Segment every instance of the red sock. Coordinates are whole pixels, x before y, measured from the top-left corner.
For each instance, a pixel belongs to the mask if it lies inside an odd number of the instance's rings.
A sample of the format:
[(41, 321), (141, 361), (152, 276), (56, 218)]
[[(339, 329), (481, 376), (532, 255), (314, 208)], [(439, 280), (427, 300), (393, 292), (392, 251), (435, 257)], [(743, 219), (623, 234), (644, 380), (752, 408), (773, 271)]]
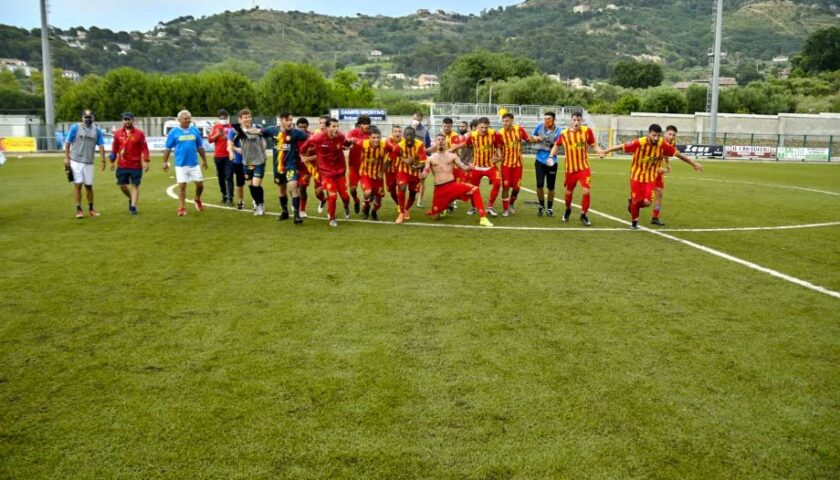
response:
[(591, 199), (591, 195), (592, 194), (588, 193), (587, 194), (583, 194), (582, 201), (582, 214), (586, 215), (588, 212), (590, 205)]
[(389, 188), (389, 193), (392, 199), (396, 204), (401, 205), (401, 204), (398, 197), (397, 192), (396, 186), (393, 186)]
[(641, 202), (636, 201), (632, 201), (630, 207), (631, 219), (634, 220), (638, 220), (640, 212), (641, 204)]
[(400, 208), (400, 211), (403, 212), (405, 211), (404, 208), (406, 201), (405, 191), (402, 189), (398, 189), (397, 192), (397, 203)]
[(331, 193), (328, 197), (328, 214), (330, 221), (335, 219), (336, 212), (337, 194)]
[(305, 212), (307, 203), (308, 195), (303, 195), (304, 191), (302, 191), (300, 197), (300, 210), (301, 212)]
[(503, 208), (503, 210), (508, 210), (510, 206), (510, 202), (509, 198), (503, 198), (502, 202)]
[(485, 206), (482, 199), (480, 189), (476, 187), (472, 194), (472, 203), (474, 207), (477, 211), (480, 217), (486, 217), (486, 211)]
[(572, 195), (574, 195), (570, 192), (566, 192), (564, 196), (565, 203), (566, 209), (570, 209), (572, 205)]
[(493, 206), (500, 191), (501, 182), (497, 181), (492, 184), (492, 187), (489, 200), (489, 206), (491, 207)]
[(341, 199), (344, 207), (346, 210), (349, 206), (349, 203), (350, 199), (346, 192), (343, 192), (343, 195), (341, 195)]

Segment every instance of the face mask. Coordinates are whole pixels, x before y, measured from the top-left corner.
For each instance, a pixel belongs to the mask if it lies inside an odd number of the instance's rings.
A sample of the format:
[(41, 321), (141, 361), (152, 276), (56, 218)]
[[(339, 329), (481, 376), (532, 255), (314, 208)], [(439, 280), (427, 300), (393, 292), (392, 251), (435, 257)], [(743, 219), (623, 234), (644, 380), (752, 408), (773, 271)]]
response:
[(89, 128), (92, 124), (93, 123), (93, 119), (91, 118), (84, 118), (84, 122), (85, 126)]
[(219, 120), (221, 125), (225, 125), (229, 124), (229, 119), (225, 118)]
[(420, 121), (415, 119), (411, 121), (412, 125), (412, 126), (416, 127), (415, 128), (420, 125)]

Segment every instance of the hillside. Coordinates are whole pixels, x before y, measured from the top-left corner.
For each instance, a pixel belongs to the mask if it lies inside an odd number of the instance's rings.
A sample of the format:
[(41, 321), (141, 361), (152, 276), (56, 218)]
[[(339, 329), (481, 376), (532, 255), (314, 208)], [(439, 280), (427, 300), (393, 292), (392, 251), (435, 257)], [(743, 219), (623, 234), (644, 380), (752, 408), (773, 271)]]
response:
[[(369, 63), (371, 50), (379, 50), (395, 70), (410, 74), (441, 72), (457, 55), (476, 49), (500, 50), (535, 59), (541, 71), (569, 77), (605, 78), (621, 57), (658, 58), (673, 72), (707, 64), (707, 52), (712, 42), (712, 8), (708, 0), (676, 0), (669, 2), (646, 0), (527, 0), (516, 6), (486, 10), (478, 15), (422, 11), (399, 18), (379, 16), (334, 17), (309, 13), (251, 9), (197, 18), (189, 16), (162, 23), (151, 32), (114, 32), (94, 27), (53, 31), (54, 64), (83, 73), (101, 73), (121, 65), (157, 72), (197, 71), (225, 61), (255, 76), (279, 60), (314, 63), (327, 72), (344, 66)], [(837, 23), (840, 11), (833, 0), (761, 1), (725, 0), (725, 48), (730, 63), (745, 61), (769, 61), (774, 56), (795, 54), (811, 30)], [(0, 57), (22, 58), (37, 67), (40, 62), (39, 31), (0, 25)]]

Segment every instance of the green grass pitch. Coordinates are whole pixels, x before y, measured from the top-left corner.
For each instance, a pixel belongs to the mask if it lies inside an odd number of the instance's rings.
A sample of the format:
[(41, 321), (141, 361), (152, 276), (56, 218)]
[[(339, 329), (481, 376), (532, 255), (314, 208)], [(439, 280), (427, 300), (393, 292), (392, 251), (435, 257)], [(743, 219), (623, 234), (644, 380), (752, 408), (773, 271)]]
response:
[[(342, 222), (334, 229), (311, 217), (303, 226), (214, 208), (179, 219), (166, 189), (174, 182), (156, 160), (143, 181), (138, 217), (130, 217), (110, 172), (96, 173), (96, 205), (103, 216), (76, 220), (60, 158), (12, 158), (0, 171), (0, 478), (334, 479), (741, 478), (839, 478), (840, 467), (840, 299), (686, 245), (592, 213), (592, 231), (581, 230), (576, 208), (568, 225), (557, 218), (536, 218), (533, 194), (523, 191), (516, 216), (493, 219), (497, 226), (552, 228), (548, 230), (433, 228), (393, 225), (394, 207), (388, 200), (380, 224)], [(663, 219), (672, 235), (835, 292), (840, 291), (840, 225), (795, 229), (694, 231), (683, 230), (789, 226), (840, 222), (840, 167), (834, 165), (706, 162), (702, 175), (677, 161), (668, 179)], [(628, 160), (593, 160), (593, 209), (627, 221)], [(462, 205), (443, 225), (476, 225)], [(215, 180), (208, 180), (205, 202), (219, 203)], [(269, 211), (277, 211), (275, 186), (266, 185)], [(533, 167), (525, 167), (524, 188), (534, 189)], [(415, 208), (412, 223), (430, 222)], [(650, 210), (643, 211), (642, 225), (648, 226)]]

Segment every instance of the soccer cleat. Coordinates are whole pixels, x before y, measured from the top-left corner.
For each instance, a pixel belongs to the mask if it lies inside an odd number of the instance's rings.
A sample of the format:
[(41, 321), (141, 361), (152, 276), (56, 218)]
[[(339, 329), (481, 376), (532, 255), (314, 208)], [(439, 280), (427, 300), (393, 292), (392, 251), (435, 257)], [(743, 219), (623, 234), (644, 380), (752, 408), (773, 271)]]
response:
[(405, 220), (404, 215), (403, 213), (400, 213), (397, 217), (395, 221), (396, 224), (402, 224), (404, 221)]
[(265, 212), (265, 210), (264, 205), (259, 204), (259, 205), (256, 206), (254, 213), (255, 216), (264, 216)]
[(542, 206), (540, 206), (538, 207), (537, 216), (542, 217), (544, 214), (545, 208)]
[(489, 215), (491, 217), (497, 217), (498, 215), (492, 207), (490, 207), (486, 209), (487, 215)]
[(568, 222), (570, 218), (572, 212), (570, 208), (566, 208), (568, 209), (565, 209), (562, 219), (563, 222)]
[(509, 209), (505, 209), (502, 214), (503, 217), (509, 217), (510, 215), (510, 211)]
[(345, 219), (349, 219), (351, 218), (351, 214), (349, 208), (350, 207), (345, 207), (344, 210), (344, 217)]
[(476, 213), (476, 209), (473, 207), (472, 207), (468, 209), (466, 213), (468, 215), (474, 215)]
[(88, 212), (90, 217), (96, 217), (100, 216), (100, 213), (94, 209), (92, 207)]
[(636, 230), (640, 229), (639, 228), (638, 224), (638, 220), (633, 220), (631, 224), (631, 229)]
[(481, 217), (479, 223), (480, 226), (488, 227), (492, 227), (494, 226), (493, 223), (491, 223), (487, 217)]
[(660, 226), (665, 226), (665, 224), (657, 217), (653, 217), (650, 224)]
[(199, 198), (195, 198), (194, 201), (196, 210), (200, 212), (204, 210), (204, 208), (203, 204)]
[(454, 211), (456, 207), (455, 202), (452, 202), (448, 207), (448, 211), (451, 212), (453, 212)]
[(331, 219), (329, 222), (329, 226), (332, 227), (336, 227), (338, 226), (338, 222), (334, 219)]
[(137, 208), (133, 206), (129, 207), (129, 213), (132, 215), (137, 215), (138, 213)]
[(299, 211), (299, 216), (304, 219), (309, 217), (305, 211), (301, 211), (300, 213)]
[(278, 221), (286, 220), (290, 218), (288, 210), (283, 210), (279, 216), (278, 219)]
[(177, 212), (178, 216), (186, 216), (187, 212), (185, 207), (179, 207)]
[(379, 220), (378, 216), (378, 212), (375, 210), (374, 209), (371, 213), (371, 218), (373, 221), (377, 221)]
[(294, 224), (299, 225), (303, 223), (303, 218), (297, 213), (299, 212), (295, 212), (293, 219)]
[(319, 201), (319, 205), (317, 210), (319, 214), (320, 213), (323, 213), (324, 211), (325, 202), (323, 201)]
[(511, 216), (512, 215), (516, 213), (516, 209), (513, 203), (511, 203), (509, 208)]
[(581, 214), (580, 218), (580, 222), (585, 226), (591, 226), (591, 223), (587, 215), (583, 214)]
[(81, 219), (84, 217), (84, 213), (82, 209), (77, 209), (76, 212), (75, 216), (77, 219)]
[(555, 214), (553, 209), (552, 208), (548, 208), (547, 210), (546, 208), (546, 215), (549, 217), (554, 217)]
[(360, 202), (356, 201), (355, 203), (354, 201), (354, 212), (355, 214), (359, 214), (360, 212)]
[(244, 208), (244, 202), (242, 201), (240, 201), (237, 206), (238, 211), (239, 210), (243, 210)]

